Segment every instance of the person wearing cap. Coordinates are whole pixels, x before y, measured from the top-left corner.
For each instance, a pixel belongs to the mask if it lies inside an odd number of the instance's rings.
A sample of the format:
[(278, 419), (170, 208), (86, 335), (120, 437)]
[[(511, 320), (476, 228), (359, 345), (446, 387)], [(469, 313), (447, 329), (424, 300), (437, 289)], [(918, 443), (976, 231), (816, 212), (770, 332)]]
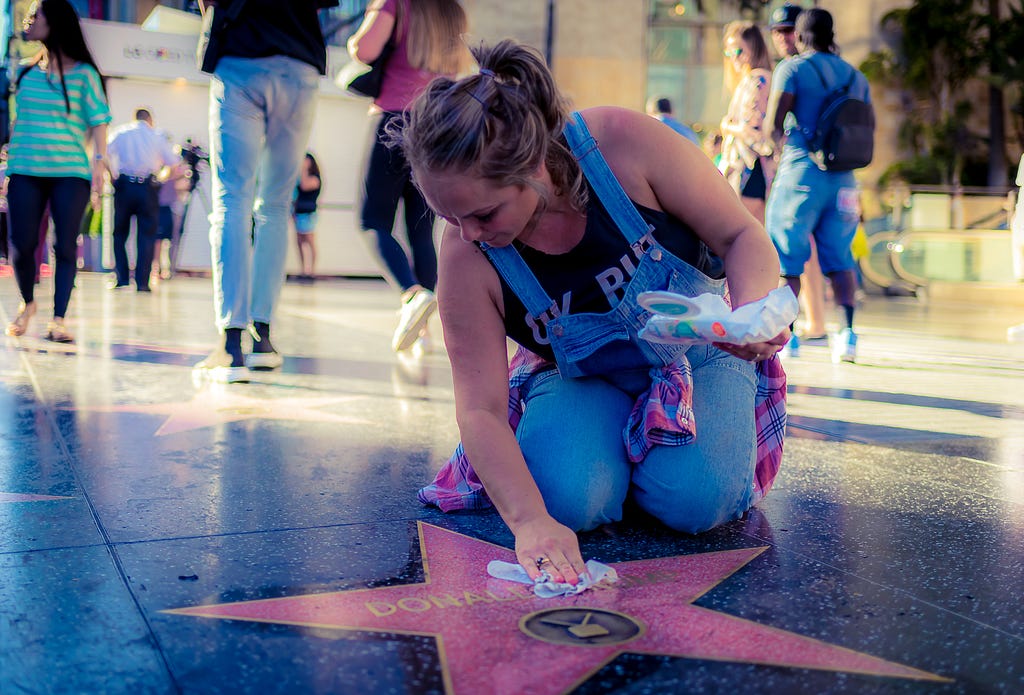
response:
[(850, 96), (870, 104), (870, 89), (865, 75), (838, 56), (832, 15), (821, 7), (802, 11), (797, 20), (795, 29), (801, 54), (778, 63), (773, 74), (767, 118), (773, 129), (773, 141), (785, 143), (775, 180), (767, 200), (766, 227), (780, 256), (783, 280), (799, 297), (801, 286), (800, 278), (810, 254), (810, 239), (815, 241), (822, 271), (830, 278), (836, 305), (842, 308), (842, 329), (831, 343), (833, 362), (852, 362), (856, 360), (857, 337), (853, 327), (857, 283), (851, 245), (860, 217), (859, 195), (853, 171), (824, 171), (811, 159), (809, 133), (813, 133), (823, 104), (831, 93), (845, 85)]
[(769, 24), (773, 45), (782, 59), (797, 55), (799, 51), (796, 44), (795, 26), (797, 18), (802, 11), (801, 7), (787, 3), (771, 12)]

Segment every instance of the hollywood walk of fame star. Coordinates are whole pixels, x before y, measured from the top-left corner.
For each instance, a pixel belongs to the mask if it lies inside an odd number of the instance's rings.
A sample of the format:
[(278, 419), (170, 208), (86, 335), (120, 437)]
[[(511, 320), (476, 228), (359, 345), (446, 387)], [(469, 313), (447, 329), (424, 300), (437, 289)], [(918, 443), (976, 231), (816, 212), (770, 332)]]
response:
[[(545, 694), (567, 692), (623, 652), (847, 672), (932, 681), (946, 681), (940, 676), (691, 604), (764, 551), (764, 546), (621, 563), (614, 565), (622, 580), (572, 597), (540, 600), (526, 586), (488, 577), (484, 568), (490, 560), (516, 561), (512, 551), (418, 521), (425, 579), (422, 583), (166, 610), (172, 614), (350, 630), (436, 636), (447, 693)], [(622, 639), (614, 639), (612, 620), (637, 626)], [(529, 635), (538, 629), (553, 631), (556, 640)], [(575, 616), (548, 613), (553, 608), (576, 609)]]
[(263, 419), (346, 424), (371, 424), (367, 420), (335, 414), (318, 409), (326, 406), (358, 400), (358, 397), (262, 398), (253, 398), (234, 393), (226, 389), (212, 387), (198, 393), (191, 401), (163, 403), (109, 406), (86, 406), (75, 409), (81, 411), (116, 413), (133, 413), (163, 415), (167, 416), (154, 436), (162, 436), (234, 422)]
[(6, 503), (25, 502), (29, 502), (52, 501), (56, 500), (73, 499), (70, 497), (33, 494), (27, 494), (7, 492), (0, 492), (0, 504)]

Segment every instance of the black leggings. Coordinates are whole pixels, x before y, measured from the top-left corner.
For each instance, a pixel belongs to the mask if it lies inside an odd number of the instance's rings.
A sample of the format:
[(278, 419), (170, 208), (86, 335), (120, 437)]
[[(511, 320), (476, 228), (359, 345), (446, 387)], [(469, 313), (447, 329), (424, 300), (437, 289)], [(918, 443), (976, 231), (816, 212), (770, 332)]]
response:
[[(390, 282), (404, 291), (417, 284), (431, 290), (435, 288), (437, 277), (437, 257), (433, 237), (434, 216), (422, 196), (413, 184), (407, 162), (399, 149), (389, 149), (381, 140), (386, 124), (401, 114), (385, 112), (380, 115), (364, 169), (363, 184), (359, 198), (361, 226), (364, 232), (371, 236), (368, 241)], [(411, 264), (403, 248), (392, 234), (399, 200), (404, 202), (405, 227), (412, 258)]]
[(36, 272), (35, 253), (40, 242), (40, 225), (48, 203), (55, 230), (54, 308), (53, 317), (63, 318), (66, 313), (77, 269), (77, 241), (85, 209), (90, 197), (90, 181), (77, 177), (40, 177), (15, 174), (10, 177), (8, 188), (11, 252), (15, 275), (22, 298), (27, 303), (34, 301), (34, 288)]

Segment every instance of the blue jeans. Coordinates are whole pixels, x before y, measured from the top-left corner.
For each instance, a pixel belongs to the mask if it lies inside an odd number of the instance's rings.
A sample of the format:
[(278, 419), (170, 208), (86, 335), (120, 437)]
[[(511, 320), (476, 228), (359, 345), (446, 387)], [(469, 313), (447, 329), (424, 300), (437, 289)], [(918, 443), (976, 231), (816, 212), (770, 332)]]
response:
[(766, 209), (766, 228), (779, 254), (782, 276), (799, 277), (810, 255), (810, 240), (813, 235), (817, 247), (820, 267), (825, 274), (856, 268), (851, 246), (859, 219), (859, 198), (853, 172), (832, 172), (820, 170), (815, 163), (806, 156), (790, 158), (784, 156), (773, 182)]
[(622, 431), (637, 395), (651, 384), (646, 369), (604, 377), (563, 378), (555, 368), (534, 376), (524, 387), (526, 407), (516, 434), (526, 462), (552, 517), (574, 530), (587, 530), (622, 518), (623, 504), (629, 495), (641, 508), (673, 529), (696, 534), (738, 517), (750, 507), (757, 444), (753, 408), (756, 378), (753, 366), (711, 346), (699, 345), (686, 350), (693, 372), (693, 404), (697, 430), (695, 442), (680, 446), (655, 446), (641, 463), (631, 463), (627, 457)]
[(219, 329), (244, 328), (252, 321), (270, 323), (284, 279), (291, 201), (312, 126), (319, 75), (313, 66), (282, 55), (257, 59), (225, 57), (220, 60), (210, 86), (210, 148), (213, 196), (210, 233), (216, 323)]

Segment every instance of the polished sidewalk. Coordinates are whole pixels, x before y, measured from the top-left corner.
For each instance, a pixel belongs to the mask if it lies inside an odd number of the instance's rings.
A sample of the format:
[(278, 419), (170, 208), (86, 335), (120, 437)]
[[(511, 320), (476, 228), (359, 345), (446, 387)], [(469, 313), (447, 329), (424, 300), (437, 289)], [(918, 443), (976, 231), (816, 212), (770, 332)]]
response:
[[(81, 274), (68, 318), (79, 342), (63, 347), (42, 341), (51, 290), (40, 288), (41, 311), (26, 338), (0, 338), (0, 693), (721, 693), (1022, 693), (1024, 686), (1024, 343), (1006, 343), (1005, 328), (1024, 321), (1024, 309), (870, 297), (859, 317), (859, 363), (833, 366), (825, 348), (809, 348), (789, 363), (791, 417), (785, 458), (774, 489), (746, 518), (697, 537), (673, 533), (639, 517), (581, 536), (584, 554), (617, 568), (621, 581), (571, 598), (534, 599), (523, 586), (486, 577), (486, 561), (511, 557), (512, 536), (493, 511), (445, 515), (415, 499), (457, 442), (449, 368), (440, 345), (421, 359), (399, 359), (389, 348), (398, 299), (381, 281), (355, 280), (286, 285), (274, 331), (274, 343), (287, 355), (281, 371), (254, 373), (251, 383), (223, 386), (193, 381), (191, 367), (215, 344), (210, 281), (182, 277), (160, 284), (151, 295), (107, 290), (103, 275)], [(1, 278), (0, 319), (6, 325), (17, 305), (13, 278)]]

